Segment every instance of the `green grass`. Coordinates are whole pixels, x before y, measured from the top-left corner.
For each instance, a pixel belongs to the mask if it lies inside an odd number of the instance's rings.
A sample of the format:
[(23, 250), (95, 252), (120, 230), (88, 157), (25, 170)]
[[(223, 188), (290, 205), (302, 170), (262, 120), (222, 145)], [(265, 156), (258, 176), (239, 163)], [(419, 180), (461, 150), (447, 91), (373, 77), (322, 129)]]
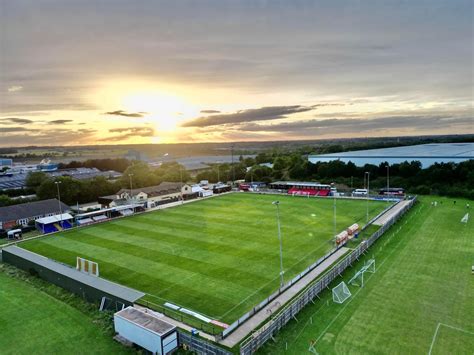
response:
[[(307, 306), (297, 317), (299, 322), (291, 321), (276, 337), (276, 342), (270, 341), (261, 349), (259, 353), (278, 354), (307, 354), (310, 341), (317, 340), (316, 350), (321, 354), (427, 354), (432, 346), (432, 354), (474, 354), (474, 276), (470, 273), (474, 260), (474, 227), (472, 212), (468, 225), (459, 222), (466, 212), (466, 200), (457, 199), (457, 204), (453, 205), (452, 199), (433, 197), (424, 197), (419, 204), (372, 247), (365, 259), (375, 257), (377, 269), (375, 274), (366, 274), (364, 289), (349, 285), (353, 296), (340, 306), (332, 302), (330, 291), (325, 291), (315, 305)], [(343, 276), (346, 281), (360, 268), (365, 260), (361, 260), (357, 265), (345, 272)], [(434, 200), (443, 202), (436, 207), (430, 205)]]
[[(32, 278), (24, 275), (20, 278), (13, 275), (8, 275), (4, 269), (13, 274), (22, 273), (18, 271), (12, 271), (13, 267), (0, 266), (0, 302), (2, 309), (0, 313), (0, 353), (5, 354), (78, 354), (120, 354), (130, 353), (129, 349), (124, 348), (112, 339), (113, 331), (103, 327), (102, 323), (106, 322), (110, 327), (111, 320), (100, 319), (101, 315), (91, 316), (92, 311), (89, 305), (81, 303), (82, 301), (51, 285), (42, 285), (38, 287), (42, 280), (29, 280)], [(40, 288), (44, 288), (54, 295), (59, 293), (63, 297), (67, 297), (70, 303), (80, 304), (79, 309), (52, 296)], [(94, 312), (98, 314), (97, 308), (94, 307)]]
[[(276, 225), (276, 208), (270, 203), (277, 198), (281, 201), (280, 205), (283, 241), (285, 277), (289, 280), (326, 253), (333, 247), (331, 240), (333, 233), (333, 201), (329, 199), (311, 199), (299, 197), (258, 195), (236, 193), (88, 227), (22, 243), (21, 247), (74, 266), (77, 255), (99, 262), (101, 276), (147, 293), (146, 300), (159, 304), (168, 301), (194, 310), (215, 319), (230, 323), (274, 292), (279, 287), (279, 250)], [(356, 222), (365, 223), (366, 201), (340, 200), (337, 204), (337, 232)], [(372, 217), (387, 207), (387, 203), (371, 202), (369, 206)]]

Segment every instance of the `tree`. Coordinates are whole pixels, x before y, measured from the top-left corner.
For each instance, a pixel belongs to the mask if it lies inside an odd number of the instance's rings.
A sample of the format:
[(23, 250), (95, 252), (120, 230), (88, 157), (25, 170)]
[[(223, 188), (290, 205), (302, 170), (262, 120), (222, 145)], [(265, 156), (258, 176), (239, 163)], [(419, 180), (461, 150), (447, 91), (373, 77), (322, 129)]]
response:
[(156, 185), (159, 181), (156, 175), (152, 171), (147, 163), (139, 161), (135, 161), (134, 163), (125, 170), (121, 179), (121, 186), (125, 188), (130, 188), (130, 180), (132, 183), (132, 188), (138, 188)]
[(46, 173), (39, 171), (37, 172), (32, 172), (28, 173), (26, 180), (26, 187), (30, 189), (32, 189), (36, 191), (39, 186), (45, 181), (49, 179), (49, 177)]
[(81, 203), (88, 198), (81, 198), (84, 191), (83, 184), (81, 181), (73, 179), (70, 177), (63, 176), (58, 178), (54, 180), (48, 179), (43, 182), (37, 189), (37, 195), (39, 199), (57, 198), (57, 187), (55, 182), (60, 182), (59, 188), (60, 192), (61, 201), (65, 203), (70, 205), (78, 203)]

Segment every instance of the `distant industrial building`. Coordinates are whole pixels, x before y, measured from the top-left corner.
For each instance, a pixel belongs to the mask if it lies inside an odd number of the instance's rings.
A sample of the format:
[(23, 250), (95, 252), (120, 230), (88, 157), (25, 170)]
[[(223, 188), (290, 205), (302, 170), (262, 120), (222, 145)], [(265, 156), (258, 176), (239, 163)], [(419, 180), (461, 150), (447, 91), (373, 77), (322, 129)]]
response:
[(0, 158), (0, 170), (4, 168), (11, 168), (13, 164), (13, 163), (12, 159)]
[[(89, 179), (100, 176), (113, 180), (119, 178), (122, 174), (115, 171), (102, 171), (96, 168), (76, 168), (74, 169), (67, 169), (50, 171), (42, 171), (47, 174), (52, 177), (68, 176), (74, 179), (81, 180)], [(28, 174), (33, 171), (41, 171), (43, 170), (26, 170), (16, 173), (8, 173), (0, 175), (0, 190), (15, 189), (20, 189), (25, 187)]]
[(366, 164), (378, 165), (384, 162), (391, 164), (401, 163), (407, 161), (420, 161), (424, 168), (428, 167), (436, 163), (445, 163), (452, 162), (457, 163), (469, 160), (474, 158), (474, 143), (435, 143), (429, 144), (379, 149), (364, 150), (318, 155), (309, 155), (308, 159), (310, 163), (325, 162), (339, 160), (346, 163), (351, 162), (358, 166), (363, 166)]
[(65, 213), (71, 208), (63, 203), (59, 203), (58, 199), (49, 199), (47, 200), (37, 201), (9, 206), (4, 207), (0, 207), (0, 229), (7, 230), (12, 229), (15, 225), (27, 226), (30, 221), (52, 216), (59, 214), (60, 212)]

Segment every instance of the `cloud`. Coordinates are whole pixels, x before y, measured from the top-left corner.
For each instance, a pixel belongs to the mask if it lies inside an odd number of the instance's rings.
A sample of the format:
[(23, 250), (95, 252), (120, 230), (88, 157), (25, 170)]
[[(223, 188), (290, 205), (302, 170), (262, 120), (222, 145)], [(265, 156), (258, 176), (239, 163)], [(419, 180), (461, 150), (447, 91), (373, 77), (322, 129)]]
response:
[(11, 117), (7, 117), (9, 118), (4, 118), (0, 119), (1, 121), (6, 122), (17, 124), (29, 124), (35, 122), (32, 120), (23, 118)]
[(0, 134), (3, 133), (17, 132), (30, 131), (34, 131), (29, 129), (28, 129), (24, 127), (0, 127)]
[(69, 129), (51, 129), (49, 128), (41, 130), (37, 129), (32, 130), (21, 127), (17, 127), (20, 129), (13, 132), (4, 132), (2, 128), (0, 128), (0, 142), (6, 146), (14, 147), (19, 146), (26, 145), (61, 145), (84, 144), (84, 142), (94, 140), (94, 137), (97, 131), (93, 129), (67, 130)]
[(145, 117), (143, 116), (147, 113), (145, 112), (139, 112), (129, 113), (122, 110), (115, 110), (117, 111), (105, 112), (105, 114), (110, 115), (121, 116), (125, 117), (138, 118)]
[(73, 122), (73, 120), (69, 119), (57, 119), (59, 120), (55, 120), (49, 121), (49, 123), (54, 124), (59, 124), (57, 125), (65, 124), (71, 122)]
[(315, 106), (291, 105), (293, 106), (271, 106), (254, 109), (241, 110), (234, 113), (216, 115), (199, 117), (190, 121), (186, 122), (181, 126), (186, 127), (205, 127), (226, 124), (237, 124), (245, 122), (254, 121), (270, 120), (286, 118), (289, 115), (297, 113), (306, 112), (315, 109)]
[(200, 113), (203, 114), (213, 114), (220, 113), (222, 112), (218, 110), (214, 110), (210, 109), (208, 110), (201, 110)]
[(315, 119), (311, 120), (305, 120), (266, 125), (250, 123), (236, 127), (237, 130), (247, 132), (277, 132), (291, 134), (305, 133), (314, 135), (321, 134), (352, 133), (356, 136), (360, 136), (373, 131), (404, 130), (408, 129), (415, 130), (436, 130), (448, 127), (452, 128), (455, 127), (472, 126), (472, 117), (457, 117), (437, 115), (412, 116), (408, 115), (406, 116), (392, 116), (369, 119), (344, 118), (340, 119), (335, 118), (319, 120)]
[(24, 87), (17, 85), (15, 85), (10, 87), (6, 90), (9, 92), (17, 92), (22, 90), (23, 88)]
[(103, 142), (110, 141), (119, 141), (134, 137), (151, 137), (155, 135), (154, 129), (150, 127), (131, 127), (127, 128), (119, 128), (109, 129), (109, 133), (123, 133), (113, 136), (104, 138), (99, 140)]

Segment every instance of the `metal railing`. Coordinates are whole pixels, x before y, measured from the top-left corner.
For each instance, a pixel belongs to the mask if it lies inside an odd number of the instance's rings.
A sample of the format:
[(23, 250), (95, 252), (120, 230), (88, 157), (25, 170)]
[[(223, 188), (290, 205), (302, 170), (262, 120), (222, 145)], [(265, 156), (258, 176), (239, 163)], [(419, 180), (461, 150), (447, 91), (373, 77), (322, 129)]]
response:
[(403, 208), (389, 220), (367, 240), (361, 244), (334, 266), (320, 278), (306, 287), (304, 291), (278, 313), (267, 323), (255, 332), (241, 344), (240, 351), (240, 355), (249, 355), (255, 352), (277, 332), (287, 324), (292, 319), (310, 302), (322, 292), (330, 283), (344, 272), (349, 267), (373, 244), (398, 220), (412, 207), (416, 200), (416, 196)]

